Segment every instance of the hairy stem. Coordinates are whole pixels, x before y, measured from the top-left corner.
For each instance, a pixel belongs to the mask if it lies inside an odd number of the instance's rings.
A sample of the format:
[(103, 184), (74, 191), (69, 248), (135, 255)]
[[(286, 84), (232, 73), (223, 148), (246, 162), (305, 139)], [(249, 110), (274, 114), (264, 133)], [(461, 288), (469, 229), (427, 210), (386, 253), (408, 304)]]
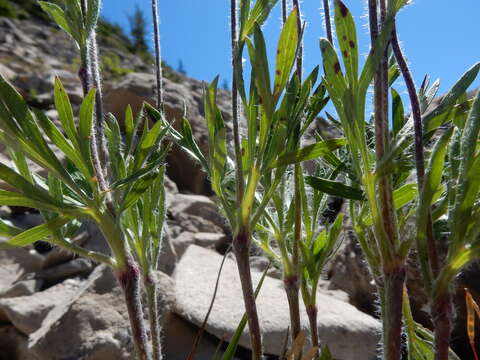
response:
[(431, 314), (434, 326), (434, 360), (443, 360), (448, 359), (450, 334), (452, 326), (452, 317), (453, 309), (451, 296), (448, 293), (434, 300), (432, 307)]
[(151, 4), (152, 6), (153, 28), (154, 34), (155, 50), (156, 90), (156, 106), (159, 111), (163, 112), (163, 106), (164, 102), (163, 97), (163, 78), (162, 74), (161, 51), (160, 40), (159, 21), (157, 0), (152, 0)]
[(333, 41), (332, 28), (330, 14), (329, 4), (329, 0), (323, 0), (323, 5), (325, 20), (325, 26), (326, 30), (327, 38), (333, 45)]
[[(301, 328), (299, 302), (299, 280), (301, 275), (300, 266), (299, 250), (302, 233), (302, 216), (301, 181), (302, 166), (299, 164), (294, 164), (294, 203), (295, 207), (294, 222), (294, 236), (292, 248), (292, 274), (288, 274), (288, 276), (285, 280), (285, 285), (290, 312), (290, 317), (292, 332), (292, 341), (299, 335)], [(303, 49), (302, 38), (301, 8), (298, 0), (293, 0), (293, 5), (297, 8), (298, 14), (297, 20), (298, 40), (300, 47), (297, 59), (297, 75), (301, 84), (302, 78), (303, 55), (302, 53)], [(297, 146), (300, 147), (300, 139)]]
[[(395, 56), (401, 72), (406, 84), (411, 104), (414, 123), (415, 141), (415, 152), (418, 189), (422, 189), (425, 175), (423, 133), (423, 129), (420, 106), (414, 81), (410, 70), (404, 55), (401, 49), (395, 26), (392, 34), (392, 38), (391, 42), (393, 50)], [(427, 246), (431, 270), (434, 277), (438, 276), (440, 266), (433, 231), (431, 215), (431, 211), (428, 212), (427, 231)]]
[[(385, 360), (400, 360), (401, 353), (402, 310), (403, 300), (402, 296), (405, 277), (405, 265), (398, 265), (398, 261), (395, 257), (395, 250), (397, 246), (398, 238), (393, 199), (393, 191), (389, 176), (383, 176), (378, 179), (378, 200), (380, 211), (380, 224), (381, 228), (377, 233), (381, 238), (376, 240), (382, 243), (382, 283), (378, 291), (383, 294), (382, 308), (383, 334), (383, 348)], [(376, 72), (374, 83), (374, 100), (375, 148), (377, 164), (384, 157), (386, 146), (389, 140), (388, 117), (388, 55), (386, 48)], [(370, 32), (372, 47), (379, 35), (379, 31), (386, 17), (386, 0), (380, 0), (380, 22), (378, 18), (378, 0), (368, 0)]]
[(308, 305), (306, 309), (307, 314), (308, 316), (310, 329), (312, 344), (312, 346), (317, 347), (319, 347), (318, 329), (317, 324), (317, 315), (318, 311), (316, 306), (314, 305)]
[[(81, 53), (81, 64), (78, 71), (78, 75), (82, 86), (83, 94), (85, 97), (91, 88), (91, 69), (90, 58), (88, 55), (88, 39), (87, 42), (87, 48), (80, 49)], [(81, 4), (82, 16), (84, 23), (86, 20), (87, 4), (87, 0), (81, 0), (80, 4)]]
[[(381, 161), (385, 153), (385, 149), (388, 142), (388, 72), (387, 49), (386, 49), (375, 75), (374, 88), (374, 102), (375, 114), (374, 118), (375, 122), (376, 156), (377, 161)], [(378, 182), (378, 187), (380, 202), (379, 202), (382, 218), (383, 231), (391, 246), (395, 246), (397, 241), (393, 201), (393, 193), (391, 183), (388, 176), (382, 176)], [(369, 5), (370, 26), (371, 40), (373, 45), (378, 36), (379, 30), (377, 8), (377, 2), (370, 0)], [(382, 24), (386, 14), (385, 0), (380, 0), (381, 18)]]
[(153, 360), (162, 360), (162, 354), (160, 336), (160, 331), (159, 316), (157, 296), (157, 287), (155, 282), (151, 276), (147, 276), (144, 280), (144, 284), (147, 297), (147, 305), (149, 317), (150, 328), (151, 334), (152, 350)]
[(287, 275), (284, 279), (284, 285), (286, 293), (289, 306), (290, 319), (292, 338), (292, 342), (296, 339), (299, 334), (301, 330), (300, 310), (299, 303), (299, 281), (296, 273), (293, 275)]
[(233, 243), (233, 247), (235, 255), (241, 283), (246, 314), (247, 315), (249, 328), (253, 360), (261, 360), (262, 356), (262, 347), (260, 327), (253, 288), (250, 266), (249, 259), (249, 251), (251, 239), (251, 235), (247, 229), (241, 229), (234, 238)]
[(383, 336), (384, 358), (386, 360), (401, 360), (401, 348), (402, 340), (401, 336), (402, 328), (403, 291), (406, 272), (404, 267), (397, 268), (387, 271), (384, 270), (384, 307), (382, 316), (383, 326)]
[[(411, 103), (414, 123), (415, 139), (415, 151), (418, 189), (422, 189), (425, 175), (424, 160), (423, 127), (419, 100), (413, 78), (400, 46), (395, 26), (392, 35), (392, 48), (406, 84)], [(451, 326), (452, 301), (450, 295), (446, 294), (438, 300), (433, 302), (431, 313), (433, 319), (434, 331), (435, 353), (435, 360), (448, 359), (449, 341)], [(431, 211), (429, 210), (427, 216), (426, 232), (428, 259), (430, 266), (430, 270), (434, 278), (438, 277), (440, 270), (440, 261), (436, 247), (432, 224)], [(431, 284), (426, 284), (427, 288), (431, 287)], [(425, 283), (428, 280), (424, 279)]]
[(138, 360), (152, 360), (151, 352), (149, 348), (148, 343), (143, 314), (139, 289), (139, 269), (137, 264), (131, 259), (129, 259), (125, 268), (119, 270), (117, 274), (118, 280), (123, 290), (129, 316), (132, 332), (132, 336), (137, 357)]
[(239, 62), (239, 58), (240, 56), (238, 48), (237, 19), (237, 0), (231, 0), (231, 39), (232, 61), (232, 116), (233, 124), (234, 142), (236, 166), (236, 192), (238, 204), (241, 204), (243, 198), (244, 188), (244, 183), (243, 166), (241, 152), (241, 147), (239, 131), (239, 115), (238, 92), (237, 87), (236, 72), (240, 65)]

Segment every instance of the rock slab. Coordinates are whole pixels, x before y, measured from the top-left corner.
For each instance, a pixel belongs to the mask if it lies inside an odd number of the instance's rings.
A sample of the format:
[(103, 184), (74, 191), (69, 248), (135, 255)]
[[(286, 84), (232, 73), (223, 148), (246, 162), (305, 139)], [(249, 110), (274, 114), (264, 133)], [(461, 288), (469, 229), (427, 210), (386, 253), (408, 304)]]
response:
[[(319, 309), (318, 316), (318, 329), (321, 343), (328, 345), (335, 359), (350, 360), (371, 360), (376, 358), (376, 351), (381, 331), (381, 324), (374, 318), (358, 310), (353, 306), (335, 296), (320, 290), (317, 296)], [(209, 306), (222, 256), (215, 252), (192, 244), (186, 251), (176, 268), (174, 274), (176, 305), (175, 309), (176, 313), (190, 322), (198, 326), (202, 323)], [(235, 262), (231, 259), (227, 259), (223, 269), (215, 303), (205, 330), (220, 339), (229, 339), (233, 334), (243, 314), (244, 310), (240, 283)], [(257, 304), (263, 335), (264, 349), (267, 354), (280, 355), (286, 331), (289, 325), (288, 304), (281, 280), (267, 277), (257, 299)], [(241, 338), (240, 345), (250, 349), (248, 329), (246, 329)], [(302, 326), (308, 333), (308, 319), (302, 307)], [(252, 275), (255, 286), (259, 281), (262, 272), (253, 271)]]

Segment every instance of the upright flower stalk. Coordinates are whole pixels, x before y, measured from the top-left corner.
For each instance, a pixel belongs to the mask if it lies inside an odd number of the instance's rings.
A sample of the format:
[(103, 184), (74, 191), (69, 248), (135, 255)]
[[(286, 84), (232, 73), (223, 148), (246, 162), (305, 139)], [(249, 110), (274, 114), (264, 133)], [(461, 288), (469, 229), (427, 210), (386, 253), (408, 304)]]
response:
[(156, 106), (159, 111), (163, 111), (164, 96), (163, 91), (162, 61), (161, 55), (160, 34), (159, 24), (158, 7), (157, 0), (152, 0), (151, 2), (153, 23), (154, 40), (155, 52), (155, 64), (156, 86)]
[[(390, 174), (381, 176), (378, 180), (378, 200), (380, 215), (382, 222), (380, 232), (382, 238), (378, 241), (385, 241), (388, 251), (382, 254), (382, 282), (379, 291), (383, 293), (382, 319), (383, 323), (383, 337), (384, 359), (389, 360), (399, 360), (401, 355), (402, 307), (403, 289), (406, 273), (404, 261), (395, 254), (394, 250), (398, 245), (398, 228), (396, 222)], [(381, 162), (385, 154), (386, 146), (389, 142), (388, 115), (388, 75), (387, 46), (383, 53), (375, 75), (374, 84), (374, 109), (375, 137), (375, 149), (377, 165)], [(373, 47), (385, 22), (387, 10), (385, 0), (380, 0), (380, 4), (375, 0), (368, 0), (371, 41)], [(380, 11), (380, 19), (378, 19), (378, 7)]]
[[(423, 126), (419, 101), (415, 84), (406, 60), (399, 43), (396, 26), (392, 33), (392, 48), (406, 85), (412, 108), (412, 114), (414, 122), (414, 138), (417, 178), (417, 183), (418, 189), (423, 189), (425, 178), (423, 131)], [(431, 312), (434, 328), (435, 360), (447, 359), (449, 352), (449, 344), (452, 322), (452, 312), (453, 306), (450, 294), (447, 292), (441, 296), (434, 299), (431, 304)], [(420, 262), (427, 292), (431, 292), (431, 286), (428, 277), (424, 275), (430, 272), (435, 279), (439, 275), (440, 263), (436, 247), (432, 224), (431, 210), (428, 207), (427, 214), (426, 230), (424, 229), (426, 235), (428, 254), (428, 265), (424, 262)], [(430, 265), (430, 269), (425, 268)]]
[[(300, 243), (302, 235), (302, 201), (300, 183), (301, 172), (303, 171), (300, 163), (295, 163), (294, 168), (294, 229), (291, 260), (292, 264), (290, 271), (284, 274), (284, 284), (289, 305), (291, 327), (292, 341), (297, 338), (301, 330), (300, 310), (299, 301), (299, 291), (301, 280), (300, 255)], [(300, 84), (302, 83), (302, 74), (303, 60), (301, 12), (300, 5), (298, 0), (293, 0), (293, 7), (297, 12), (297, 18), (298, 52), (296, 60), (296, 76)], [(296, 131), (300, 131), (302, 124), (302, 119), (299, 120)], [(297, 149), (300, 148), (300, 137), (295, 145)]]
[(330, 13), (330, 6), (329, 4), (330, 0), (323, 0), (324, 17), (325, 25), (325, 30), (327, 37), (327, 38), (333, 45), (333, 40), (332, 27)]
[[(248, 321), (252, 351), (252, 359), (256, 360), (260, 360), (262, 356), (262, 346), (261, 333), (253, 287), (249, 258), (252, 232), (249, 222), (249, 214), (243, 214), (239, 210), (238, 215), (237, 227), (234, 231), (233, 247), (236, 258), (243, 294), (244, 303)], [(237, 1), (231, 0), (231, 37), (232, 59), (232, 114), (234, 137), (235, 159), (235, 174), (236, 194), (237, 204), (243, 204), (244, 200), (244, 184), (243, 165), (241, 151), (239, 128), (239, 111), (237, 81), (237, 73), (241, 57), (238, 46)]]

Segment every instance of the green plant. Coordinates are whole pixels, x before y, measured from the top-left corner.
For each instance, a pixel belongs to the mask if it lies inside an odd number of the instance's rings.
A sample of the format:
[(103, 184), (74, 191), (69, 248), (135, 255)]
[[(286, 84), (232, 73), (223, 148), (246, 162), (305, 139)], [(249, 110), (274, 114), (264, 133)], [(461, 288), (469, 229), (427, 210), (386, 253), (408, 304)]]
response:
[[(59, 79), (55, 80), (54, 98), (61, 125), (60, 129), (45, 115), (39, 111), (29, 109), (20, 95), (2, 78), (0, 82), (0, 138), (9, 149), (14, 169), (0, 164), (0, 178), (14, 188), (17, 192), (1, 191), (0, 198), (1, 205), (14, 205), (32, 207), (41, 211), (45, 219), (45, 223), (23, 232), (2, 222), (0, 229), (2, 235), (12, 237), (0, 244), (1, 248), (29, 245), (37, 240), (44, 239), (67, 250), (112, 267), (123, 290), (130, 320), (135, 350), (139, 359), (151, 359), (152, 355), (144, 322), (139, 283), (142, 274), (146, 291), (155, 360), (161, 358), (158, 326), (157, 291), (153, 273), (158, 264), (165, 214), (165, 196), (163, 183), (164, 162), (169, 148), (160, 144), (169, 129), (163, 127), (163, 115), (146, 104), (145, 111), (158, 117), (153, 125), (144, 116), (144, 109), (135, 120), (131, 108), (127, 107), (125, 119), (125, 136), (121, 135), (119, 123), (111, 113), (104, 117), (96, 46), (95, 31), (100, 5), (98, 0), (69, 1), (64, 9), (52, 3), (43, 2), (39, 3), (77, 43), (81, 53), (81, 68), (79, 74), (86, 94), (76, 122), (69, 99)], [(70, 241), (84, 218), (90, 218), (99, 226), (112, 252), (111, 256), (83, 249)], [(46, 179), (30, 171), (27, 159), (36, 163), (49, 172)], [(45, 136), (66, 156), (62, 163), (47, 143)], [(161, 74), (159, 60), (157, 73)]]
[[(430, 155), (428, 171), (424, 173), (424, 139), (430, 139), (440, 126), (453, 120), (457, 132), (462, 132), (465, 121), (465, 108), (453, 107), (461, 99), (478, 72), (478, 65), (471, 69), (452, 89), (432, 111), (422, 115), (435, 94), (438, 84), (427, 91), (426, 85), (421, 88), (419, 101), (405, 60), (399, 46), (395, 30), (395, 14), (407, 1), (373, 1), (369, 2), (370, 29), (372, 49), (359, 78), (357, 46), (354, 23), (348, 10), (341, 1), (335, 1), (335, 19), (337, 34), (344, 65), (345, 75), (329, 40), (321, 39), (321, 46), (325, 71), (325, 84), (337, 111), (347, 139), (353, 167), (350, 177), (351, 183), (342, 196), (351, 199), (350, 213), (354, 226), (377, 285), (382, 312), (384, 359), (399, 359), (401, 346), (402, 300), (406, 269), (405, 260), (409, 253), (414, 237), (400, 237), (401, 230), (416, 210), (417, 234), (417, 249), (427, 291), (431, 296), (431, 313), (435, 329), (435, 359), (446, 359), (449, 355), (449, 342), (451, 306), (448, 288), (459, 269), (474, 257), (477, 235), (475, 231), (477, 222), (472, 217), (478, 192), (476, 181), (472, 180), (476, 138), (478, 138), (478, 117), (474, 103), (467, 122), (469, 126), (462, 139), (457, 134), (456, 145), (451, 145), (452, 176), (442, 172), (446, 149), (454, 129), (447, 129)], [(397, 92), (392, 90), (393, 106), (392, 131), (388, 125), (388, 89), (400, 71), (393, 69), (396, 61), (406, 81), (412, 103), (413, 120), (406, 121), (403, 114), (403, 106)], [(448, 210), (451, 225), (457, 223), (457, 228), (452, 227), (449, 253), (443, 265), (438, 253), (438, 246), (435, 242), (432, 223)], [(371, 145), (369, 129), (364, 119), (366, 90), (374, 77), (374, 149)], [(417, 195), (417, 190), (405, 181), (411, 169), (410, 159), (416, 157), (419, 203), (416, 208), (411, 202)], [(442, 175), (449, 186), (447, 193), (454, 193), (440, 197)], [(387, 47), (390, 40), (395, 58), (388, 61)], [(459, 186), (467, 188), (468, 196), (456, 195)], [(465, 172), (460, 177), (458, 171), (460, 162)], [(412, 129), (415, 129), (415, 147), (413, 148)], [(330, 189), (325, 184), (319, 183), (326, 192)], [(463, 219), (461, 231), (459, 227), (459, 215)], [(411, 325), (413, 333), (419, 328), (415, 325)], [(472, 219), (470, 224), (465, 224), (466, 219)], [(431, 210), (432, 205), (436, 206), (434, 214)], [(412, 337), (411, 342), (419, 340)], [(406, 317), (409, 311), (403, 311)]]
[(133, 71), (133, 70), (126, 68), (121, 66), (120, 58), (114, 53), (109, 53), (101, 56), (101, 68), (103, 73), (109, 74), (112, 79), (117, 79), (124, 76), (129, 73)]
[[(225, 140), (225, 126), (220, 112), (216, 104), (217, 77), (205, 91), (205, 110), (209, 136), (209, 152), (208, 157), (201, 153), (193, 138), (188, 120), (183, 119), (180, 133), (171, 128), (171, 134), (178, 144), (200, 162), (208, 174), (223, 211), (230, 223), (234, 234), (233, 246), (241, 279), (254, 359), (261, 359), (261, 337), (251, 280), (249, 264), (249, 251), (253, 234), (283, 177), (288, 166), (327, 154), (345, 144), (341, 139), (322, 141), (299, 150), (299, 138), (326, 103), (322, 93), (308, 101), (318, 74), (318, 68), (301, 85), (299, 76), (295, 74), (289, 79), (299, 49), (298, 8), (292, 11), (282, 30), (278, 44), (273, 90), (271, 86), (268, 62), (265, 51), (265, 41), (260, 26), (265, 20), (276, 1), (258, 1), (251, 9), (249, 0), (240, 3), (240, 26), (237, 32), (237, 2), (231, 1), (233, 72), (232, 99), (234, 134), (234, 155), (232, 161), (228, 153)], [(240, 61), (246, 46), (253, 67), (249, 94), (246, 93), (243, 77), (243, 67)], [(247, 138), (239, 139), (239, 114), (238, 99), (242, 103), (247, 122)], [(303, 115), (309, 120), (302, 124)]]

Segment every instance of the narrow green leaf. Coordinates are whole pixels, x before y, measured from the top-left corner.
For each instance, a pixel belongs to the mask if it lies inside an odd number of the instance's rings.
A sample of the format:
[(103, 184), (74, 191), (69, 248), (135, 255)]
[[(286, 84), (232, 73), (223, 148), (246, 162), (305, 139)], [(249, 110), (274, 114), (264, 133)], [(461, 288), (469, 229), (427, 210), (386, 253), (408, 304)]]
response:
[(323, 63), (325, 75), (327, 82), (324, 82), (326, 86), (331, 85), (331, 88), (329, 92), (330, 96), (336, 100), (342, 102), (347, 86), (346, 81), (342, 72), (340, 63), (336, 53), (331, 43), (327, 39), (323, 38), (320, 41), (320, 48), (322, 53)]
[(38, 1), (38, 4), (41, 6), (42, 10), (49, 14), (54, 20), (67, 34), (72, 35), (72, 31), (68, 22), (65, 16), (65, 14), (62, 8), (61, 8), (57, 5), (50, 2), (44, 1)]
[(86, 178), (86, 179), (90, 179), (93, 175), (93, 171), (91, 167), (82, 157), (82, 153), (78, 152), (76, 148), (75, 150), (73, 147), (56, 126), (45, 114), (40, 111), (35, 111), (36, 116), (41, 126), (45, 133), (56, 146), (65, 154), (67, 158), (71, 160), (75, 166), (79, 169)]
[(80, 109), (80, 113), (78, 131), (78, 141), (83, 158), (86, 163), (89, 164), (91, 160), (91, 137), (93, 120), (94, 112), (96, 89), (92, 88), (86, 96), (82, 102)]
[(358, 45), (355, 24), (352, 16), (350, 12), (343, 2), (339, 0), (335, 0), (335, 12), (334, 16), (335, 22), (335, 26), (346, 72), (351, 88), (356, 84), (358, 77)]
[(306, 183), (315, 189), (331, 195), (354, 200), (365, 200), (364, 193), (360, 190), (344, 184), (339, 182), (329, 180), (311, 176), (306, 176)]
[(399, 209), (406, 205), (418, 197), (417, 185), (413, 183), (411, 184), (407, 184), (399, 188), (394, 190), (393, 195), (395, 209)]
[(254, 33), (254, 46), (249, 39), (247, 40), (247, 44), (252, 65), (255, 72), (255, 83), (260, 99), (260, 104), (262, 104), (266, 114), (267, 118), (271, 121), (274, 109), (273, 99), (271, 89), (271, 85), (268, 61), (264, 36), (259, 26), (255, 24)]
[(28, 180), (12, 170), (4, 164), (0, 163), (0, 179), (1, 179), (11, 186), (20, 191), (25, 195), (29, 197), (33, 200), (47, 203), (53, 205), (61, 205), (54, 199), (44, 190), (31, 184)]
[(136, 181), (132, 187), (127, 193), (122, 202), (122, 206), (121, 207), (123, 211), (134, 205), (145, 192), (153, 183), (156, 179), (158, 175), (158, 171), (152, 171), (147, 174)]
[(406, 121), (404, 113), (404, 108), (402, 100), (400, 96), (396, 90), (392, 88), (391, 90), (392, 102), (392, 119), (393, 133), (395, 137), (403, 127)]
[(15, 151), (14, 149), (8, 148), (8, 150), (10, 157), (14, 163), (17, 170), (19, 174), (31, 183), (34, 184), (34, 180), (31, 172), (28, 165), (26, 158), (23, 153), (19, 151)]
[(187, 119), (183, 117), (181, 125), (181, 138), (177, 140), (178, 144), (188, 153), (192, 156), (199, 161), (205, 171), (209, 172), (210, 170), (208, 163), (201, 151), (199, 147), (194, 139), (192, 129)]
[(0, 190), (0, 204), (8, 206), (19, 206), (37, 209), (39, 210), (50, 211), (58, 213), (74, 213), (79, 214), (83, 212), (82, 209), (77, 208), (66, 204), (53, 204), (49, 202), (35, 200), (28, 196), (15, 192)]
[(156, 122), (153, 126), (141, 139), (136, 151), (135, 156), (134, 169), (139, 169), (148, 159), (152, 152), (158, 149), (159, 145), (161, 141), (165, 136), (169, 130), (169, 127), (164, 126), (161, 122)]
[(277, 46), (276, 65), (273, 95), (276, 102), (285, 87), (288, 80), (295, 61), (295, 56), (297, 52), (298, 38), (299, 37), (297, 24), (298, 16), (298, 12), (297, 8), (294, 8), (283, 27)]
[(449, 141), (453, 133), (453, 128), (451, 128), (445, 132), (435, 145), (426, 171), (425, 180), (421, 195), (422, 201), (426, 202), (426, 206), (430, 206), (434, 195), (437, 191), (441, 183), (442, 177), (444, 172), (445, 156), (447, 152)]
[(279, 0), (257, 0), (249, 15), (241, 34), (241, 39), (242, 41), (253, 32), (255, 25), (261, 26), (264, 23), (271, 11), (278, 1)]
[(9, 240), (5, 242), (0, 242), (0, 249), (4, 248), (2, 249), (13, 247), (23, 247), (32, 244), (33, 242), (41, 240), (45, 238), (53, 235), (53, 233), (72, 220), (65, 216), (59, 216), (41, 225), (36, 226), (21, 233), (15, 236)]
[(55, 76), (54, 93), (54, 98), (55, 106), (58, 112), (60, 121), (67, 136), (77, 150), (80, 150), (77, 142), (77, 134), (75, 125), (74, 120), (72, 107), (68, 96), (59, 78)]
[[(134, 137), (135, 126), (134, 122), (134, 118), (132, 109), (130, 105), (127, 105), (126, 111), (125, 114), (125, 138), (126, 147), (128, 150), (131, 146), (132, 140)], [(149, 112), (151, 108), (147, 109), (146, 107), (146, 111)], [(161, 118), (160, 114), (158, 114), (158, 118), (160, 119)]]
[(478, 62), (468, 70), (462, 76), (453, 86), (441, 100), (439, 104), (433, 109), (423, 116), (424, 129), (429, 129), (430, 127), (429, 122), (434, 118), (440, 114), (446, 111), (455, 104), (457, 100), (468, 88), (473, 82), (476, 78), (480, 69), (480, 62)]
[(218, 196), (222, 197), (223, 190), (221, 185), (222, 183), (227, 155), (226, 142), (226, 128), (220, 111), (216, 103), (216, 98), (217, 86), (219, 77), (217, 76), (207, 89), (204, 96), (205, 108), (205, 115), (206, 116), (209, 139), (210, 175), (213, 189)]
[(289, 153), (284, 154), (278, 157), (278, 159), (271, 164), (268, 168), (274, 168), (293, 164), (309, 160), (312, 160), (323, 156), (347, 144), (346, 139), (342, 138), (337, 139), (330, 139), (306, 146), (302, 148)]

